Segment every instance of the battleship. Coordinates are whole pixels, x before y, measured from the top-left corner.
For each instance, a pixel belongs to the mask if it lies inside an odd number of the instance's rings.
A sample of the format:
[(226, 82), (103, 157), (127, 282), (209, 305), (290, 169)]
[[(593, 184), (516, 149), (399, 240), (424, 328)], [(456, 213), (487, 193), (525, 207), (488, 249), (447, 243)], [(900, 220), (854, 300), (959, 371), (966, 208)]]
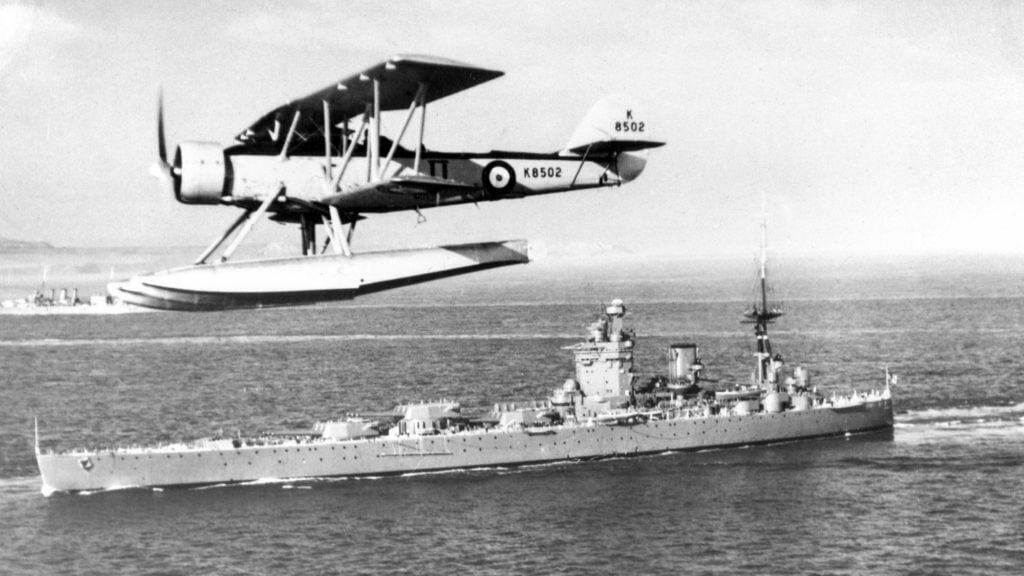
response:
[(646, 377), (634, 369), (635, 332), (624, 327), (625, 305), (618, 299), (607, 305), (583, 342), (567, 347), (574, 357), (575, 373), (543, 401), (500, 403), (474, 413), (453, 400), (400, 405), (388, 412), (353, 415), (334, 421), (319, 422), (309, 429), (242, 437), (219, 437), (169, 445), (58, 452), (40, 450), (37, 423), (35, 452), (45, 494), (135, 488), (189, 487), (271, 481), (393, 475), (449, 470), (512, 466), (755, 445), (889, 429), (893, 427), (892, 381), (886, 369), (884, 386), (874, 390), (825, 395), (812, 385), (807, 368), (789, 365), (771, 349), (767, 326), (782, 313), (767, 303), (762, 265), (761, 301), (746, 313), (746, 322), (753, 323), (757, 343), (751, 380), (740, 385), (710, 386), (697, 344), (682, 343), (669, 346), (668, 375)]

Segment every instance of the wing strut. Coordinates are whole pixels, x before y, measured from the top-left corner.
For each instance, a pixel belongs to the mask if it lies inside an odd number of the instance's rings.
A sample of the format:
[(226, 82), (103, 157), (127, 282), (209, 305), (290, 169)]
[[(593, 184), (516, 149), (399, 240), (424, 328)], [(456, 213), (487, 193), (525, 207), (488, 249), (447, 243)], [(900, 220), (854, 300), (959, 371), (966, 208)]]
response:
[(329, 104), (327, 100), (323, 100), (324, 128), (325, 152), (325, 184), (329, 183), (333, 181), (332, 174), (333, 169), (332, 162), (332, 147), (331, 132), (330, 109)]
[(316, 255), (316, 222), (307, 214), (301, 214), (299, 223), (301, 232), (302, 250), (303, 257), (311, 253)]
[(348, 231), (346, 240), (350, 243), (352, 242), (352, 238), (354, 237), (354, 233), (355, 229), (358, 219), (354, 219), (351, 223)]
[(338, 172), (335, 176), (330, 189), (331, 195), (336, 191), (341, 180), (349, 164), (357, 143), (361, 139), (363, 134), (367, 127), (368, 114), (364, 112), (360, 119), (359, 126), (355, 133), (355, 137), (348, 146), (344, 154), (341, 165)]
[[(332, 239), (332, 245), (337, 253), (341, 253), (348, 257), (352, 255), (349, 237), (342, 233), (342, 225), (340, 216), (336, 206), (330, 204), (329, 208), (330, 216), (330, 224), (328, 228), (329, 233)], [(354, 220), (350, 227), (354, 228), (355, 225)]]
[[(388, 154), (383, 164), (382, 173), (387, 173), (388, 168), (416, 110), (421, 104), (426, 92), (427, 86), (425, 83), (420, 83), (417, 91), (410, 105), (401, 129), (393, 142)], [(417, 153), (418, 155), (419, 146), (417, 146)], [(422, 138), (422, 132), (420, 137)]]
[(380, 81), (374, 77), (373, 81), (372, 126), (372, 145), (370, 149), (371, 156), (370, 161), (370, 180), (373, 181), (379, 179), (380, 159), (380, 152), (379, 148), (380, 140)]
[(290, 144), (296, 131), (297, 126), (301, 116), (301, 110), (296, 110), (279, 157), (282, 161), (287, 159), (290, 146)]
[[(350, 248), (347, 242), (343, 240), (340, 233), (341, 223), (337, 208), (331, 204), (330, 209), (330, 222), (324, 216), (323, 221), (328, 232), (329, 240), (336, 238), (343, 241), (330, 242), (336, 255), (343, 253), (347, 256), (351, 256)], [(332, 164), (330, 108), (328, 100), (323, 100), (325, 147), (325, 186), (333, 185), (332, 170)], [(350, 151), (346, 151), (345, 158), (345, 164), (351, 158)], [(329, 188), (324, 191), (325, 196), (334, 192)]]
[(426, 94), (425, 91), (420, 106), (420, 124), (418, 138), (418, 143), (415, 150), (415, 156), (413, 168), (413, 172), (418, 175), (423, 147), (425, 123), (426, 111)]
[(340, 215), (336, 206), (329, 206), (330, 217), (326, 216), (321, 217), (327, 233), (327, 238), (321, 253), (325, 252), (328, 245), (332, 248), (335, 254), (350, 257), (352, 256), (351, 245), (351, 237), (356, 223), (353, 221), (347, 234), (343, 233)]

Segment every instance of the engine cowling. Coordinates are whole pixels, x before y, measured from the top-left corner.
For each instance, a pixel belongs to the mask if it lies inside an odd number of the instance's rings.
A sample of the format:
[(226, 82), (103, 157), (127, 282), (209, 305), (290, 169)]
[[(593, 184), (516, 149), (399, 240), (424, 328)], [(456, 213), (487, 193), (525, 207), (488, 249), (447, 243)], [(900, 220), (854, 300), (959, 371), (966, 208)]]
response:
[(210, 142), (182, 142), (177, 149), (174, 162), (175, 182), (175, 196), (178, 201), (187, 204), (220, 204), (227, 191), (230, 166), (222, 148), (219, 144)]

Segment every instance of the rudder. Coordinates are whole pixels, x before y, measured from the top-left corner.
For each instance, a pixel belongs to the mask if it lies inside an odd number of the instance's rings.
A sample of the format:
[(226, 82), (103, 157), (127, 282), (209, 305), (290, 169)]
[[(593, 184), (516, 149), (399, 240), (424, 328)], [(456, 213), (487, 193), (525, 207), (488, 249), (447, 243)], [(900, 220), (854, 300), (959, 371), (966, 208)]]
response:
[(574, 132), (560, 154), (564, 156), (606, 154), (637, 151), (661, 146), (665, 143), (650, 139), (651, 126), (647, 117), (633, 99), (623, 93), (604, 97), (592, 106)]

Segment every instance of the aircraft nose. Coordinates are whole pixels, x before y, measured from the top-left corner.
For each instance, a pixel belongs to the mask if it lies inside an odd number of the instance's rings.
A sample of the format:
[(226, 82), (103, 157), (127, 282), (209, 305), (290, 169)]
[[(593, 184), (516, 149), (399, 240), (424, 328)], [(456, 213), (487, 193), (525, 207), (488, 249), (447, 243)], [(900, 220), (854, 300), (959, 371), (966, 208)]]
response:
[(637, 178), (645, 168), (647, 160), (646, 155), (646, 151), (623, 153), (618, 156), (617, 163), (617, 171), (623, 183), (629, 182)]

